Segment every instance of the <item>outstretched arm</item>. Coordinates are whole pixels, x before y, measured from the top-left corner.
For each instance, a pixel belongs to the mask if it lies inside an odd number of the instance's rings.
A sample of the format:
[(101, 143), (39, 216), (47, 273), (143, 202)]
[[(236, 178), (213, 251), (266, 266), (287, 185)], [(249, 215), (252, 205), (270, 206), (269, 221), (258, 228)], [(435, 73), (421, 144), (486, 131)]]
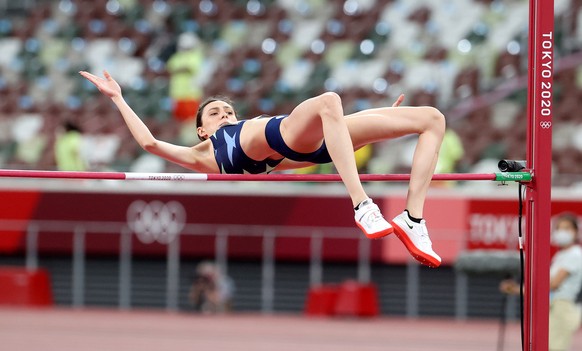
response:
[(111, 76), (107, 71), (104, 71), (104, 78), (99, 77), (85, 71), (81, 71), (80, 74), (92, 83), (105, 95), (110, 98), (120, 111), (132, 135), (142, 148), (148, 151), (157, 141), (143, 122), (135, 113), (123, 98), (120, 86)]
[(132, 135), (139, 144), (144, 150), (187, 168), (198, 171), (206, 172), (213, 171), (206, 168), (210, 163), (203, 160), (203, 155), (208, 153), (203, 151), (208, 149), (207, 145), (200, 144), (195, 147), (188, 147), (180, 146), (158, 140), (154, 137), (148, 128), (127, 103), (123, 98), (120, 86), (111, 76), (107, 71), (104, 71), (104, 78), (99, 77), (81, 70), (80, 74), (96, 86), (102, 93), (110, 98), (119, 110)]

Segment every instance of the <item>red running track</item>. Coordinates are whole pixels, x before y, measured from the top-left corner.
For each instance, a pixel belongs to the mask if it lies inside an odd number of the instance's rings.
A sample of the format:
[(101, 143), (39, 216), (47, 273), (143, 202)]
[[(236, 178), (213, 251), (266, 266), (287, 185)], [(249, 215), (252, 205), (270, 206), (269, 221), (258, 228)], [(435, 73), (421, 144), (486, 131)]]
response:
[[(209, 316), (181, 313), (168, 313), (161, 311), (140, 311), (122, 312), (114, 310), (32, 309), (20, 309), (2, 308), (0, 312), (0, 349), (10, 351), (93, 351), (112, 350), (135, 351), (173, 351), (188, 350), (217, 351), (442, 351), (484, 351), (496, 350), (500, 324), (497, 320), (477, 321), (457, 321), (450, 319), (410, 319), (391, 317), (358, 320), (346, 319), (309, 318), (298, 315), (286, 315), (264, 316), (252, 314), (237, 314), (225, 316)], [(519, 324), (511, 321), (506, 328), (504, 350), (520, 350)], [(582, 330), (576, 334), (572, 350), (582, 350)]]

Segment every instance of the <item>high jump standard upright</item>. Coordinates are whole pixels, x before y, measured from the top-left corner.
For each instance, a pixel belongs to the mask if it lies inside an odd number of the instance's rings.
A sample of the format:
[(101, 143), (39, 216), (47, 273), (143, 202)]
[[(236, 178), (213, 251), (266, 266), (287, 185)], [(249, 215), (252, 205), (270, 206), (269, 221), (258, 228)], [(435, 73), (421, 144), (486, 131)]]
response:
[(548, 351), (549, 301), (549, 289), (551, 194), (552, 130), (553, 67), (554, 63), (554, 0), (530, 0), (529, 15), (528, 80), (528, 103), (527, 150), (526, 154), (527, 166), (533, 173), (533, 182), (527, 184), (526, 197), (526, 217), (524, 291), (524, 350)]

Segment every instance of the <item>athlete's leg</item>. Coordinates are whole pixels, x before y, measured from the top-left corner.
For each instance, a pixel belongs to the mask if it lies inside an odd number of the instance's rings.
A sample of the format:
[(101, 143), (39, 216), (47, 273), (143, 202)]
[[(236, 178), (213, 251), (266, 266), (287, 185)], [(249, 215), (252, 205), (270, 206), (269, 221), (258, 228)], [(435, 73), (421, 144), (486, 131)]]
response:
[(289, 116), (281, 121), (280, 130), (283, 140), (288, 147), (297, 152), (304, 153), (309, 153), (319, 149), (324, 139), (330, 156), (351, 198), (355, 211), (355, 219), (356, 223), (368, 238), (380, 238), (393, 232), (392, 226), (383, 217), (378, 207), (366, 194), (361, 184), (357, 170), (354, 153), (354, 148), (347, 125), (347, 120), (344, 116), (340, 98), (336, 93), (327, 93), (305, 101), (295, 108)]
[(281, 123), (280, 131), (283, 138), (288, 147), (297, 152), (308, 153), (317, 150), (325, 139), (327, 148), (331, 158), (348, 191), (354, 206), (365, 200), (367, 196), (359, 179), (353, 151), (354, 147), (347, 126), (347, 121), (344, 117), (340, 97), (334, 93), (325, 93), (321, 95), (307, 100), (298, 105)]
[(392, 223), (395, 233), (415, 259), (431, 267), (438, 267), (441, 263), (441, 258), (433, 250), (426, 226), (426, 222), (422, 220), (424, 203), (428, 189), (436, 164), (438, 153), (445, 130), (444, 116), (436, 109), (429, 107), (398, 107), (367, 110), (346, 117), (347, 124), (353, 143), (357, 148), (369, 143), (410, 134), (419, 134), (418, 142), (414, 153), (406, 207), (409, 213), (404, 212), (394, 218)]
[(353, 144), (357, 148), (370, 143), (411, 134), (419, 134), (419, 139), (413, 157), (407, 200), (407, 208), (411, 216), (422, 219), (425, 199), (436, 164), (440, 147), (445, 130), (445, 120), (443, 114), (433, 107), (398, 107), (396, 108), (382, 108), (366, 110), (346, 116), (346, 121)]

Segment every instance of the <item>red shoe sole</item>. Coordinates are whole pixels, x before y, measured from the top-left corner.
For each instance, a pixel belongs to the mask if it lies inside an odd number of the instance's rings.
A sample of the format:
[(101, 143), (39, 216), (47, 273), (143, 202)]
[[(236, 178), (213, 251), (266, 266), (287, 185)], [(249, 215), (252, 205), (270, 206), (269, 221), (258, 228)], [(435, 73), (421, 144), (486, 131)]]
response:
[(356, 224), (364, 233), (367, 238), (372, 239), (378, 239), (386, 236), (394, 232), (394, 228), (387, 228), (386, 230), (375, 233), (370, 234), (366, 232), (362, 226), (358, 223), (356, 221)]
[(411, 255), (419, 262), (423, 264), (432, 268), (436, 268), (440, 266), (441, 262), (431, 256), (426, 254), (418, 249), (413, 243), (402, 229), (395, 223), (391, 221), (390, 224), (393, 226), (395, 234), (405, 246)]

